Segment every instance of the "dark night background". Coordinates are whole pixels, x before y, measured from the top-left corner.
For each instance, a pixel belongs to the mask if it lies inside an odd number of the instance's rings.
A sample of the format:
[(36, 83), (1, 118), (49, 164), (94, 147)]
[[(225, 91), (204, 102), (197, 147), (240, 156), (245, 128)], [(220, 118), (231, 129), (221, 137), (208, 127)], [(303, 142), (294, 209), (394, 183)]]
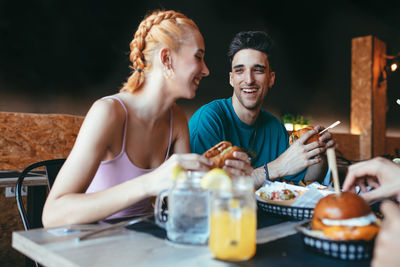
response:
[[(387, 54), (400, 53), (400, 1), (250, 1), (220, 1), (214, 0), (192, 1), (132, 1), (61, 1), (54, 0), (30, 1), (0, 0), (0, 111), (47, 113), (63, 113), (84, 115), (95, 99), (117, 92), (129, 73), (129, 44), (139, 23), (147, 12), (160, 8), (180, 11), (195, 21), (203, 34), (206, 46), (206, 62), (211, 72), (210, 76), (202, 80), (196, 98), (192, 100), (179, 100), (180, 104), (186, 109), (189, 116), (201, 105), (215, 98), (231, 96), (233, 90), (228, 83), (229, 64), (226, 55), (228, 46), (235, 33), (241, 30), (267, 30), (276, 42), (272, 63), (276, 73), (276, 83), (267, 97), (265, 108), (279, 117), (284, 113), (289, 112), (312, 117), (314, 123), (327, 125), (337, 120), (344, 121), (335, 131), (348, 131), (350, 114), (351, 38), (374, 34), (387, 44)], [(394, 103), (400, 96), (400, 72), (388, 76), (388, 114), (387, 119), (389, 134), (400, 135), (400, 107)]]

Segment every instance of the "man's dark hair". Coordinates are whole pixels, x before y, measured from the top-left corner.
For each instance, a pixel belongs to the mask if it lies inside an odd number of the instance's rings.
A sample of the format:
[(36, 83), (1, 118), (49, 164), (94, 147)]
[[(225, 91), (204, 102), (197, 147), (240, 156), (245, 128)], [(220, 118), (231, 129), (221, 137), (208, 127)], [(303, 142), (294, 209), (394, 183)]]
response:
[(231, 43), (229, 47), (228, 54), (229, 59), (231, 64), (235, 54), (239, 51), (243, 49), (252, 49), (257, 50), (266, 54), (269, 59), (270, 53), (273, 45), (271, 37), (265, 32), (261, 31), (243, 31), (236, 34)]

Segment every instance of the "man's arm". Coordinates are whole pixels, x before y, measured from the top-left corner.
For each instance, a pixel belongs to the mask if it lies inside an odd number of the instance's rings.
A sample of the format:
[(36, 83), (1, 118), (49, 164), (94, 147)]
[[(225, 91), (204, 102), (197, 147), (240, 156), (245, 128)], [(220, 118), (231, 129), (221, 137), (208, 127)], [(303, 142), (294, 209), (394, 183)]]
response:
[[(326, 158), (324, 154), (327, 148), (335, 145), (335, 142), (332, 138), (331, 133), (327, 132), (320, 136), (319, 141), (308, 144), (304, 144), (312, 135), (324, 129), (318, 125), (313, 130), (308, 132), (302, 136), (291, 146), (275, 160), (268, 163), (267, 165), (268, 179), (273, 181), (286, 176), (295, 174), (295, 176), (302, 177), (302, 172), (306, 171), (304, 177), (304, 181), (315, 181), (322, 182), (328, 169)], [(256, 168), (252, 175), (256, 182), (260, 187), (265, 181), (267, 177), (266, 176), (264, 167)]]
[(297, 180), (304, 178), (304, 172), (307, 167), (320, 163), (323, 159), (317, 156), (326, 151), (325, 150), (324, 145), (321, 141), (305, 144), (306, 140), (316, 133), (316, 130), (312, 130), (301, 136), (298, 140), (276, 159), (266, 164), (266, 171), (263, 165), (253, 171), (252, 176), (254, 178), (256, 186), (261, 186), (267, 178), (266, 173), (268, 174), (268, 180), (273, 181), (277, 180), (277, 179), (293, 175), (295, 176), (288, 179)]

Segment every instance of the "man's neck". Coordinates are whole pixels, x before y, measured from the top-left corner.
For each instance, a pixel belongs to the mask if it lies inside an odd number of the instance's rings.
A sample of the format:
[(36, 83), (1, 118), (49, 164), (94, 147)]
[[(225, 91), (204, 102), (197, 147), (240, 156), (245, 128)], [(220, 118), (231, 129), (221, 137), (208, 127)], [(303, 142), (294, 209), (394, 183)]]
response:
[(256, 108), (258, 109), (250, 110), (248, 109), (243, 106), (233, 94), (232, 99), (232, 105), (236, 114), (242, 122), (246, 123), (246, 124), (250, 125), (254, 124), (257, 118), (260, 111), (261, 107)]

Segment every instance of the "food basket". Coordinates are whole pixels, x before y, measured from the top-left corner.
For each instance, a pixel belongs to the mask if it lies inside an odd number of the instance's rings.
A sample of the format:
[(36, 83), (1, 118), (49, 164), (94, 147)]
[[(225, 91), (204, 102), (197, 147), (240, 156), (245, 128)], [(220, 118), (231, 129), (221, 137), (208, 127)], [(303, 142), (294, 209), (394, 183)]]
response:
[(267, 213), (271, 214), (275, 216), (283, 217), (291, 219), (300, 220), (311, 219), (313, 214), (314, 208), (299, 207), (283, 205), (268, 203), (267, 202), (262, 200), (258, 197), (257, 198), (257, 202), (258, 208)]
[(329, 240), (322, 236), (320, 231), (315, 231), (311, 230), (311, 225), (310, 220), (309, 222), (303, 223), (296, 226), (296, 230), (300, 233), (304, 246), (309, 249), (320, 254), (339, 259), (344, 260), (360, 261), (361, 260), (371, 260), (373, 253), (374, 239), (369, 241), (359, 240), (338, 241), (334, 240)]
[[(319, 200), (322, 197), (332, 193), (331, 191), (318, 188), (316, 184), (306, 187), (289, 184), (281, 182), (269, 182), (269, 183), (258, 189), (255, 193), (259, 209), (269, 214), (280, 217), (283, 217), (296, 220), (307, 220), (311, 219), (313, 214), (315, 205)], [(285, 194), (284, 189), (293, 192), (287, 195)]]

